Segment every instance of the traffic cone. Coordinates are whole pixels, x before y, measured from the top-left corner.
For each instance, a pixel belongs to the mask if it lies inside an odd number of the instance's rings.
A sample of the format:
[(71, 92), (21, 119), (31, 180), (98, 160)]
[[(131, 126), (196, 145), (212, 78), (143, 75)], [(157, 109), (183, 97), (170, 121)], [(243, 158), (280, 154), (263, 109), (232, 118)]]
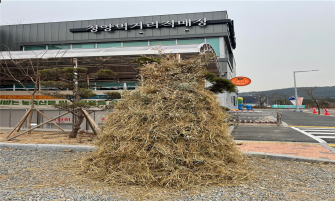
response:
[(316, 114), (317, 114), (316, 109), (317, 108), (311, 108), (313, 109), (313, 113)]
[(328, 109), (325, 109), (326, 112), (325, 115), (331, 115), (328, 113)]

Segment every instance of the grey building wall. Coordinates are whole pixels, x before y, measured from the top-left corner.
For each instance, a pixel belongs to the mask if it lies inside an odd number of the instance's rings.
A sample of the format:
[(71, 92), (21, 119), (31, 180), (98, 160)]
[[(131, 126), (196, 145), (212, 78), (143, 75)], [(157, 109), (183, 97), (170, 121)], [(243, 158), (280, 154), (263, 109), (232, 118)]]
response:
[[(233, 50), (229, 36), (229, 29), (227, 24), (219, 24), (203, 26), (203, 27), (198, 26), (186, 27), (190, 30), (185, 33), (185, 27), (167, 27), (147, 29), (143, 30), (144, 34), (139, 34), (140, 29), (126, 30), (116, 30), (109, 32), (100, 31), (96, 33), (90, 32), (82, 32), (72, 33), (69, 29), (78, 28), (85, 28), (89, 25), (96, 25), (117, 24), (126, 23), (131, 24), (141, 22), (145, 23), (150, 22), (157, 21), (161, 22), (174, 20), (176, 21), (188, 19), (194, 20), (195, 19), (205, 18), (209, 20), (229, 19), (226, 11), (218, 11), (216, 12), (206, 12), (166, 15), (146, 16), (118, 18), (87, 20), (59, 22), (27, 24), (0, 26), (0, 51), (4, 51), (8, 48), (12, 51), (20, 51), (22, 46), (37, 45), (65, 44), (88, 43), (111, 42), (141, 41), (158, 40), (174, 39), (193, 38), (220, 37), (220, 64), (221, 72), (225, 72), (224, 78), (230, 79), (236, 76), (236, 70)], [(225, 100), (229, 105), (231, 96), (238, 96), (235, 94), (227, 94)]]
[[(216, 12), (188, 13), (184, 14), (163, 15), (135, 17), (87, 20), (77, 21), (57, 22), (47, 23), (27, 24), (0, 26), (0, 44), (3, 44), (7, 46), (13, 51), (19, 51), (22, 45), (46, 45), (55, 44), (101, 42), (126, 41), (152, 40), (159, 39), (187, 38), (208, 37), (217, 37), (228, 36), (228, 29), (226, 24), (207, 25), (203, 27), (197, 26), (188, 27), (189, 31), (185, 33), (185, 27), (170, 27), (154, 29), (145, 29), (143, 34), (139, 34), (139, 29), (129, 30), (117, 30), (110, 32), (105, 32), (101, 31), (96, 33), (89, 32), (71, 33), (69, 30), (73, 28), (85, 28), (89, 25), (115, 24), (126, 23), (131, 24), (139, 22), (150, 22), (157, 21), (161, 22), (171, 20), (179, 21), (177, 20), (206, 18), (208, 20), (228, 19), (227, 11), (218, 11)], [(1, 46), (0, 50), (2, 51), (6, 50), (6, 47)]]

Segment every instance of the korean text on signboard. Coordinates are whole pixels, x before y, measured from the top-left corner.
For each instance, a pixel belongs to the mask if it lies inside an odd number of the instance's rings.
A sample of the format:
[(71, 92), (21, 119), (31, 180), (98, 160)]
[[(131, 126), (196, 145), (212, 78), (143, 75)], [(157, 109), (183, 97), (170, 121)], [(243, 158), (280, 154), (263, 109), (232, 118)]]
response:
[(174, 20), (162, 22), (163, 23), (159, 23), (159, 21), (149, 22), (146, 23), (140, 22), (132, 24), (125, 23), (119, 24), (98, 25), (91, 25), (87, 26), (87, 30), (92, 31), (90, 32), (107, 31), (112, 31), (113, 29), (118, 30), (122, 29), (124, 30), (133, 29), (154, 28), (165, 27), (186, 26), (190, 26), (194, 25), (199, 26), (206, 26), (206, 18), (202, 18), (202, 19), (193, 20), (189, 19), (187, 19), (180, 21), (175, 22)]
[(231, 81), (234, 85), (239, 86), (245, 86), (250, 84), (251, 83), (251, 79), (246, 77), (235, 77), (231, 79)]
[(85, 29), (81, 28), (74, 29), (70, 29), (71, 32), (83, 32), (87, 31), (94, 32), (104, 31), (109, 32), (115, 30), (121, 30), (142, 29), (151, 28), (172, 27), (179, 27), (183, 26), (187, 27), (196, 26), (206, 26), (208, 21), (205, 17), (200, 19), (193, 19), (195, 20), (187, 19), (177, 21), (173, 20), (172, 20), (161, 22), (157, 21), (149, 22), (139, 22), (128, 24), (130, 23), (111, 24), (97, 25), (88, 25)]

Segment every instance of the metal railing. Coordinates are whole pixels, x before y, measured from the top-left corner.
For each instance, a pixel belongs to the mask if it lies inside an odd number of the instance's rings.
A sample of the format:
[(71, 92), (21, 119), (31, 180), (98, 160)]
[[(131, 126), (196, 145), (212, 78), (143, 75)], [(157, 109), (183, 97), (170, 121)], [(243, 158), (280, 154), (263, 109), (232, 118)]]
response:
[(271, 112), (265, 111), (267, 112), (261, 111), (229, 111), (230, 119), (230, 123), (234, 124), (247, 123), (255, 123), (272, 124), (276, 124), (281, 125), (282, 123), (282, 114), (278, 112)]

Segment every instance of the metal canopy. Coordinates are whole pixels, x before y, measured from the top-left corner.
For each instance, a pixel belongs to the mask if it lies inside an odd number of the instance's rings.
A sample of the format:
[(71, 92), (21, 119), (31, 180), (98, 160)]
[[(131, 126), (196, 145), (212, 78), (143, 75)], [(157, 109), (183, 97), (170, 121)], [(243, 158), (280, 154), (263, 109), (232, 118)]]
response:
[(158, 48), (168, 54), (171, 53), (175, 54), (177, 53), (181, 54), (188, 53), (200, 53), (206, 51), (214, 51), (212, 47), (209, 44), (203, 43), (202, 44), (184, 45), (155, 46), (129, 47), (118, 47), (106, 48), (84, 49), (73, 49), (51, 50), (25, 51), (4, 51), (0, 52), (0, 60), (19, 59), (39, 59), (64, 58), (69, 58), (92, 57), (115, 56), (148, 55), (154, 55), (158, 54)]
[[(17, 60), (15, 61), (24, 60), (29, 60), (33, 61), (36, 60), (45, 61), (47, 67), (71, 67), (72, 65), (71, 58), (78, 58), (78, 65), (89, 69), (88, 72), (94, 72), (94, 68), (101, 66), (107, 67), (117, 73), (118, 80), (130, 81), (136, 79), (137, 79), (138, 72), (135, 68), (138, 66), (131, 61), (142, 55), (157, 55), (161, 51), (166, 54), (180, 54), (182, 59), (184, 59), (207, 52), (215, 52), (211, 45), (206, 43), (201, 44), (185, 45), (153, 46), (131, 47), (118, 47), (106, 48), (84, 49), (48, 50), (28, 51), (4, 51), (0, 52), (0, 61)], [(217, 60), (210, 62), (207, 67), (208, 71), (220, 76), (221, 74), (219, 64)], [(98, 59), (103, 58), (103, 62), (100, 62), (100, 64), (87, 62), (87, 58)], [(12, 62), (8, 62), (12, 67), (15, 68)], [(104, 80), (108, 82), (113, 80)]]

